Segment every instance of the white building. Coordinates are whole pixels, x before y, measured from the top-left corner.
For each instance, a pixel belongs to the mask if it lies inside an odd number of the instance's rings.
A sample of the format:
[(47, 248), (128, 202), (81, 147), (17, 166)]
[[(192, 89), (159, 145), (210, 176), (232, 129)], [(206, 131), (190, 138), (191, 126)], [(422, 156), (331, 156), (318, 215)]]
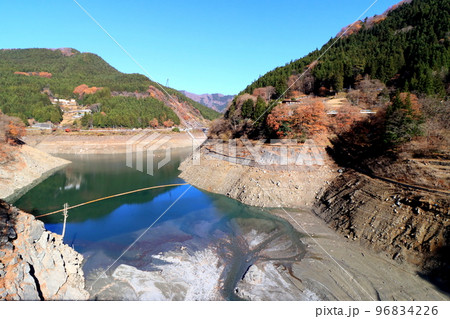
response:
[(55, 99), (51, 100), (51, 103), (55, 105), (59, 103), (61, 106), (76, 105), (77, 105), (76, 100), (74, 99), (69, 99), (71, 100), (66, 99), (62, 99), (54, 98)]
[(50, 130), (54, 128), (55, 126), (55, 125), (49, 122), (45, 122), (47, 123), (36, 123), (31, 126), (33, 128), (41, 129), (43, 130), (48, 129)]

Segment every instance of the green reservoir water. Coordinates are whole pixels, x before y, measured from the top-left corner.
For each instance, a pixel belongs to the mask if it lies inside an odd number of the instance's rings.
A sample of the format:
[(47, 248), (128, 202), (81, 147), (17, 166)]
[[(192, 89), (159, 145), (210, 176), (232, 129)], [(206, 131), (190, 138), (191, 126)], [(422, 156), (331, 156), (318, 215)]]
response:
[[(261, 258), (269, 259), (278, 259), (284, 263), (301, 259), (306, 252), (300, 240), (301, 234), (295, 231), (290, 224), (259, 209), (250, 207), (221, 195), (212, 194), (187, 185), (175, 187), (151, 190), (110, 199), (70, 210), (64, 241), (83, 255), (85, 259), (83, 267), (89, 285), (90, 275), (101, 269), (107, 269), (119, 256), (124, 255), (109, 269), (110, 274), (119, 264), (129, 265), (144, 271), (154, 271), (156, 260), (151, 256), (181, 248), (190, 254), (212, 246), (225, 266), (221, 277), (223, 281), (221, 292), (224, 299), (238, 299), (233, 289), (252, 263)], [(185, 183), (179, 176), (178, 168), (181, 161), (189, 155), (188, 151), (172, 152), (171, 162), (159, 169), (155, 168), (153, 176), (126, 166), (124, 155), (95, 155), (61, 156), (73, 162), (55, 173), (32, 189), (14, 203), (17, 207), (37, 215), (61, 209), (64, 203), (74, 205), (101, 197), (152, 186), (179, 183)], [(62, 230), (62, 213), (41, 218), (48, 230), (61, 234)], [(271, 244), (282, 240), (289, 243), (284, 250), (277, 250), (276, 257), (266, 252)], [(257, 245), (250, 245), (252, 235), (255, 239), (260, 234), (266, 234), (265, 240)], [(139, 238), (131, 248), (128, 247)]]

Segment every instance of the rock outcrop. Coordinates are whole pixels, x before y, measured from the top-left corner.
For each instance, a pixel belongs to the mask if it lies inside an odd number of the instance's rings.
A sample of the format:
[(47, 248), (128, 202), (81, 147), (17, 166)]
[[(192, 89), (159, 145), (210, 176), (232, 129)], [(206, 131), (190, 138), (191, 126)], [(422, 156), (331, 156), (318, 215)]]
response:
[(447, 251), (450, 241), (450, 199), (445, 193), (431, 192), (409, 188), (375, 179), (355, 172), (349, 171), (336, 178), (318, 200), (316, 213), (335, 230), (356, 241), (399, 262), (408, 262), (428, 271), (437, 268), (446, 268), (439, 275), (448, 277), (449, 266), (448, 255), (442, 259), (443, 251)]
[(68, 246), (64, 244), (61, 236), (45, 230), (43, 222), (37, 220), (31, 215), (21, 211), (0, 200), (0, 300), (86, 300), (90, 296), (84, 288), (84, 278), (81, 266), (84, 257)]

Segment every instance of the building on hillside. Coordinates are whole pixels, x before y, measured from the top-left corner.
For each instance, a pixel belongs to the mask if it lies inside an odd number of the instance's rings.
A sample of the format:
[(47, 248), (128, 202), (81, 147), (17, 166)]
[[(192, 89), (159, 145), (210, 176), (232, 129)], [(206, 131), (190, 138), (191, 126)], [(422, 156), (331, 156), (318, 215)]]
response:
[(299, 101), (289, 99), (285, 99), (281, 101), (282, 104), (291, 105), (299, 104)]
[(68, 113), (74, 113), (73, 118), (78, 119), (76, 118), (80, 118), (87, 114), (91, 114), (92, 112), (92, 110), (90, 109), (82, 109), (78, 110), (74, 110), (65, 112)]
[(377, 112), (372, 110), (364, 109), (359, 111), (361, 112), (359, 113), (364, 114), (376, 114)]
[(62, 99), (54, 98), (52, 99), (50, 99), (52, 104), (56, 105), (58, 104), (62, 106), (76, 106), (77, 104), (75, 99), (69, 99), (71, 100), (66, 99)]
[(42, 123), (36, 122), (38, 123), (34, 123), (31, 127), (33, 128), (45, 130), (46, 129), (51, 130), (56, 127), (53, 123), (49, 122)]

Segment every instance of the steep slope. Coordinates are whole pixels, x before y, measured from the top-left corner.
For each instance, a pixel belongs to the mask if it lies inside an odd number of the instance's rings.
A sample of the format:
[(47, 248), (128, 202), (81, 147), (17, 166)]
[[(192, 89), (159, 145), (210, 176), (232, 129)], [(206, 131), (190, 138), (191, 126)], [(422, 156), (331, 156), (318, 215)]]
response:
[[(176, 123), (201, 125), (205, 119), (211, 120), (219, 114), (187, 98), (176, 90), (164, 87), (140, 74), (124, 74), (115, 69), (97, 55), (90, 53), (81, 53), (75, 49), (21, 49), (13, 50), (5, 49), (0, 51), (0, 84), (2, 88), (0, 95), (0, 104), (4, 113), (21, 117), (25, 121), (30, 118), (34, 118), (39, 121), (45, 121), (60, 122), (62, 118), (59, 109), (51, 104), (49, 97), (70, 98), (80, 98), (80, 95), (74, 93), (74, 89), (84, 84), (88, 87), (95, 87), (92, 93), (101, 88), (107, 89), (111, 92), (142, 93), (146, 99), (155, 99), (163, 102), (165, 110), (158, 120), (171, 119)], [(130, 98), (138, 98), (136, 95)]]
[(179, 91), (189, 98), (216, 111), (219, 112), (223, 112), (231, 101), (232, 101), (235, 95), (225, 95), (217, 93), (211, 94), (202, 94), (200, 95), (182, 90)]

